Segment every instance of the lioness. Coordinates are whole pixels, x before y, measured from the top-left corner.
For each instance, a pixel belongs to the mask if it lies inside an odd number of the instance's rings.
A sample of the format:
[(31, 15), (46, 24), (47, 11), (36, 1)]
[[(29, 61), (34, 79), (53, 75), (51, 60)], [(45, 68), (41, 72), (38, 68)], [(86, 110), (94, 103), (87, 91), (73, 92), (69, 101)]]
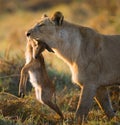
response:
[(110, 118), (114, 117), (115, 114), (111, 105), (108, 92), (106, 87), (112, 85), (120, 85), (120, 35), (105, 35), (101, 34), (90, 28), (81, 26), (80, 25), (76, 25), (65, 20), (64, 19), (63, 14), (60, 12), (55, 12), (52, 17), (44, 16), (41, 19), (39, 23), (38, 23), (26, 33), (27, 37), (38, 40), (42, 40), (43, 41), (50, 46), (54, 50), (56, 55), (66, 62), (69, 66), (71, 70), (72, 74), (72, 81), (78, 84), (81, 88), (80, 98), (78, 104), (76, 115), (78, 120), (78, 123), (82, 123), (83, 118), (87, 118), (86, 117), (91, 107), (93, 102), (93, 98), (95, 97), (95, 99), (99, 105), (104, 111), (106, 115)]

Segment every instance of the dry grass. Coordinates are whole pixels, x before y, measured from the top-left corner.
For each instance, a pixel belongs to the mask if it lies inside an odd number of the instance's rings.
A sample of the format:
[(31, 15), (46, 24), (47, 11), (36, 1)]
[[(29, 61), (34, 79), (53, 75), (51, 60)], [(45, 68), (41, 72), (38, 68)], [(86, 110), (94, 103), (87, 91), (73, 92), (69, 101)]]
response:
[[(0, 107), (1, 115), (4, 116), (5, 119), (11, 121), (15, 124), (16, 123), (28, 125), (30, 124), (39, 125), (62, 125), (62, 121), (61, 121), (59, 116), (53, 111), (47, 107), (42, 105), (35, 99), (34, 94), (32, 95), (27, 96), (23, 99), (21, 99), (15, 96), (8, 93), (1, 92), (0, 95)], [(65, 117), (64, 122), (65, 125), (77, 125), (75, 119), (74, 120), (75, 112), (75, 108), (78, 100), (78, 96), (74, 90), (74, 94), (68, 93), (67, 94), (63, 96), (62, 101), (61, 99), (58, 95), (58, 99), (59, 99), (57, 102), (59, 105)], [(93, 108), (89, 114), (88, 117), (88, 123), (84, 124), (87, 125), (98, 125), (96, 124), (103, 125), (113, 125), (113, 123), (117, 125), (118, 123), (119, 125), (120, 118), (120, 114), (118, 111), (117, 113), (117, 117), (108, 122), (107, 118), (103, 114), (98, 108)], [(65, 94), (65, 91), (61, 92)]]
[[(14, 74), (18, 74), (20, 72), (21, 66), (20, 62), (18, 60), (14, 59), (13, 61), (7, 59), (7, 62), (5, 59), (0, 62), (2, 62), (0, 75), (0, 76), (4, 75), (0, 82), (1, 87), (0, 85), (1, 90), (0, 95), (0, 125), (4, 124), (5, 125), (13, 125), (11, 124), (19, 125), (23, 124), (24, 125), (61, 125), (63, 124), (58, 115), (52, 110), (46, 106), (44, 106), (38, 102), (35, 98), (34, 90), (31, 91), (31, 87), (30, 86), (29, 88), (27, 84), (27, 96), (25, 98), (21, 99), (17, 97), (18, 90), (19, 76), (14, 76), (12, 77), (8, 75)], [(53, 70), (49, 64), (47, 67), (48, 72), (56, 87), (57, 97), (57, 103), (65, 116), (64, 125), (77, 125), (75, 120), (74, 118), (77, 105), (79, 97), (79, 93), (80, 91), (78, 87), (78, 86), (72, 84), (70, 80), (70, 76), (69, 76), (63, 72), (58, 73), (55, 69)], [(120, 120), (120, 114), (119, 109), (120, 111), (120, 104), (119, 106), (120, 101), (119, 96), (120, 92), (120, 88), (110, 88), (110, 93), (112, 101), (114, 108), (117, 112), (117, 116), (114, 120), (108, 121), (106, 116), (105, 115), (98, 107), (95, 102), (93, 108), (90, 112), (88, 116), (88, 121), (89, 122), (84, 125), (97, 125), (95, 124), (104, 125), (113, 125), (113, 123), (118, 124)], [(7, 74), (8, 78), (4, 78)]]

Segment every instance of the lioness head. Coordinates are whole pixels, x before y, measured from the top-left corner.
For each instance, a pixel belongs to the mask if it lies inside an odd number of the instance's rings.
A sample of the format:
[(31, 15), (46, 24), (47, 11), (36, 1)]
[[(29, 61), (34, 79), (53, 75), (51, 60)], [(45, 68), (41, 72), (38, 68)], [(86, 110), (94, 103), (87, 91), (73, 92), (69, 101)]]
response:
[(34, 27), (29, 30), (28, 31), (26, 35), (28, 36), (26, 37), (29, 37), (38, 41), (38, 40), (45, 41), (49, 46), (54, 48), (54, 42), (56, 41), (60, 41), (56, 39), (60, 39), (56, 36), (58, 36), (57, 30), (61, 27), (62, 27), (63, 20), (63, 16), (61, 12), (55, 12), (52, 17), (48, 17), (47, 15), (42, 16), (40, 20), (41, 21), (37, 23)]

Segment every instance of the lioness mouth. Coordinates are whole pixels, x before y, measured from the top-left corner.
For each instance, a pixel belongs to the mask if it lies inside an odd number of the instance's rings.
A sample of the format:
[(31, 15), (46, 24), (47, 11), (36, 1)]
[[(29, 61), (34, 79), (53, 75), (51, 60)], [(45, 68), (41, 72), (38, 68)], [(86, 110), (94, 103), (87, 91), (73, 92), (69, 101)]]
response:
[(50, 46), (43, 41), (39, 40), (37, 40), (39, 44), (40, 46), (40, 44), (44, 45), (46, 49), (50, 52), (56, 53), (51, 49), (53, 48), (49, 47)]
[(43, 48), (48, 50), (50, 52), (55, 53), (50, 46), (43, 41), (44, 40), (41, 40), (37, 39), (39, 40), (28, 38), (28, 40), (31, 40), (38, 43), (38, 45), (43, 47)]

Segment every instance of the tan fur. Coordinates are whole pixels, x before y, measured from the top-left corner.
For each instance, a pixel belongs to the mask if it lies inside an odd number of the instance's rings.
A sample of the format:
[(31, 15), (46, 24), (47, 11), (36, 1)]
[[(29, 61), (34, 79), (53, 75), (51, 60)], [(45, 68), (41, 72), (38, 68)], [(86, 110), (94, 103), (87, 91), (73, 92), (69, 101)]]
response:
[(28, 45), (29, 45), (27, 49), (30, 50), (31, 55), (29, 54), (31, 57), (31, 61), (24, 66), (21, 71), (21, 75), (19, 87), (19, 94), (20, 96), (24, 96), (25, 94), (27, 78), (28, 78), (28, 73), (30, 77), (30, 83), (31, 81), (32, 85), (35, 89), (36, 96), (37, 100), (41, 102), (42, 104), (46, 104), (47, 105), (57, 113), (59, 114), (62, 119), (63, 119), (63, 117), (62, 113), (57, 105), (57, 104), (52, 103), (52, 98), (55, 93), (55, 88), (52, 82), (48, 76), (45, 65), (44, 59), (41, 53), (44, 49), (48, 49), (48, 51), (52, 51), (51, 50), (50, 48), (45, 48), (46, 46), (47, 45), (42, 42), (41, 42), (40, 46), (37, 41), (28, 41)]
[[(77, 83), (82, 89), (80, 96), (80, 99), (78, 104), (77, 111), (76, 115), (78, 119), (78, 122), (81, 123), (83, 118), (87, 118), (86, 117), (92, 105), (93, 99), (94, 98), (95, 98), (106, 114), (109, 118), (112, 118), (115, 114), (112, 108), (110, 101), (108, 92), (106, 87), (110, 85), (120, 85), (120, 35), (103, 35), (97, 32), (90, 28), (77, 25), (70, 23), (69, 22), (64, 20), (60, 26), (59, 24), (59, 20), (53, 20), (53, 18), (45, 17), (44, 16), (39, 23), (29, 30), (27, 35), (29, 38), (33, 38), (37, 40), (42, 40), (52, 48), (54, 49), (56, 55), (66, 62), (69, 66), (71, 70), (72, 74), (72, 78), (73, 82)], [(60, 13), (61, 13), (61, 18), (63, 18), (62, 12), (58, 12), (60, 17)]]

